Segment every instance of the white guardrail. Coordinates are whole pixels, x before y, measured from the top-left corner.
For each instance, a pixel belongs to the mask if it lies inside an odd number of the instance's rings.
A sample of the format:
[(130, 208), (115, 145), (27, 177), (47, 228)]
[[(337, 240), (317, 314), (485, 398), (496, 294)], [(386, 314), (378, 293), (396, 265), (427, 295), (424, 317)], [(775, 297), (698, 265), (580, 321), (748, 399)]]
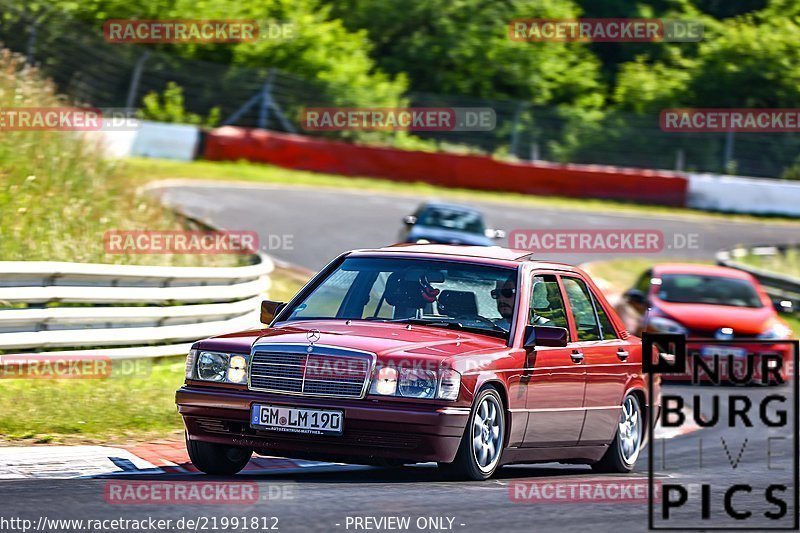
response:
[(792, 276), (755, 267), (744, 263), (739, 260), (748, 256), (773, 256), (785, 253), (789, 250), (800, 250), (800, 244), (783, 244), (779, 245), (751, 246), (742, 246), (727, 250), (719, 251), (716, 255), (716, 261), (720, 265), (738, 269), (749, 273), (760, 282), (769, 296), (775, 300), (787, 300), (791, 302), (795, 310), (800, 310), (800, 279)]
[[(260, 253), (256, 264), (233, 268), (131, 266), (53, 262), (0, 262), (0, 306), (25, 303), (36, 307), (0, 309), (0, 350), (9, 353), (28, 353), (35, 351), (64, 355), (101, 355), (121, 358), (185, 354), (192, 342), (205, 337), (258, 326), (260, 303), (270, 286), (270, 274), (274, 268), (272, 260)], [(70, 304), (65, 306), (47, 307), (51, 303)]]

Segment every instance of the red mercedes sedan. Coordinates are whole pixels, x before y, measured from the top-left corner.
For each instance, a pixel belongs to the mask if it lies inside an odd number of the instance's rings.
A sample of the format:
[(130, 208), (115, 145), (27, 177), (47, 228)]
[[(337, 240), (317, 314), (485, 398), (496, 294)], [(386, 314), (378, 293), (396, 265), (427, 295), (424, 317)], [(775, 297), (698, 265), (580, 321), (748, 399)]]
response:
[[(766, 342), (790, 339), (793, 334), (787, 323), (781, 319), (775, 307), (759, 282), (748, 273), (728, 267), (692, 264), (659, 264), (643, 273), (634, 286), (624, 294), (624, 307), (619, 310), (629, 328), (638, 334), (643, 332), (683, 334), (687, 336), (687, 355), (690, 361), (686, 374), (664, 374), (664, 379), (691, 380), (691, 358), (701, 357), (711, 366), (714, 357), (719, 355), (719, 375), (737, 377), (746, 373), (745, 358), (752, 353), (755, 359), (752, 382), (760, 382), (760, 358), (770, 356), (769, 365), (782, 363), (780, 374), (784, 382), (793, 371), (793, 347), (787, 343)], [(702, 372), (699, 377), (705, 381), (710, 377)]]
[(370, 464), (401, 464), (435, 461), (451, 477), (479, 480), (489, 478), (502, 464), (556, 461), (589, 464), (600, 471), (627, 472), (633, 469), (647, 436), (650, 398), (642, 369), (641, 340), (630, 334), (588, 276), (577, 267), (533, 260), (529, 252), (495, 248), (437, 245), (397, 245), (388, 248), (348, 252), (334, 260), (287, 303), (263, 302), (262, 319), (269, 327), (197, 341), (187, 359), (185, 385), (176, 392), (176, 403), (185, 423), (187, 447), (194, 466), (209, 474), (234, 474), (243, 468), (253, 454)]

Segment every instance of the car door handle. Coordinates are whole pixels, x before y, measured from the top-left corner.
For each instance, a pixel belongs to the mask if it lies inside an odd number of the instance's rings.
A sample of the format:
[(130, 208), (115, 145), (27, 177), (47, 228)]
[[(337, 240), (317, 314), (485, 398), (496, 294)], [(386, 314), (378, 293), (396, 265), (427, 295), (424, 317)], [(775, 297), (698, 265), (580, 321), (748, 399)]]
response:
[(618, 358), (622, 361), (626, 361), (629, 356), (629, 352), (621, 349), (620, 348), (617, 352), (617, 354)]
[(574, 363), (579, 363), (583, 361), (584, 357), (583, 353), (577, 350), (572, 350), (574, 351), (570, 354), (571, 358)]

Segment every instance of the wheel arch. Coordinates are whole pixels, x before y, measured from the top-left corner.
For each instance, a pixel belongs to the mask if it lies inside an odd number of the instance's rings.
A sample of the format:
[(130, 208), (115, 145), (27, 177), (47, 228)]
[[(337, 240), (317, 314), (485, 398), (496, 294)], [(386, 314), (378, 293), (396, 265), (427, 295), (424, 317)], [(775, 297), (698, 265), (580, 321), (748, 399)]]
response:
[(505, 433), (503, 437), (503, 446), (505, 447), (511, 434), (511, 426), (512, 422), (509, 407), (508, 393), (504, 382), (497, 376), (493, 376), (477, 382), (473, 402), (478, 396), (482, 390), (489, 388), (494, 389), (498, 394), (502, 403), (504, 415), (505, 427)]

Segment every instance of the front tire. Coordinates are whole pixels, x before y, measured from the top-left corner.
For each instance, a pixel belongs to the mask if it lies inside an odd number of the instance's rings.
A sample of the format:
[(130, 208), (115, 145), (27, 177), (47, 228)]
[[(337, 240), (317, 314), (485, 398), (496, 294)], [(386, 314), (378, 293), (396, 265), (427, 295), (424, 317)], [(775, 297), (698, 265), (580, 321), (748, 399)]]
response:
[(636, 394), (628, 393), (623, 400), (615, 437), (605, 454), (598, 462), (592, 465), (594, 471), (606, 473), (627, 473), (633, 470), (644, 443), (644, 418), (640, 402)]
[(219, 475), (233, 475), (241, 471), (248, 463), (252, 455), (252, 450), (244, 448), (191, 440), (186, 436), (187, 450), (191, 461), (195, 467), (206, 474)]
[(505, 434), (505, 415), (502, 401), (496, 390), (492, 388), (482, 389), (476, 399), (465, 429), (455, 460), (451, 463), (439, 463), (439, 467), (449, 479), (484, 480), (490, 478), (498, 468), (503, 449)]

